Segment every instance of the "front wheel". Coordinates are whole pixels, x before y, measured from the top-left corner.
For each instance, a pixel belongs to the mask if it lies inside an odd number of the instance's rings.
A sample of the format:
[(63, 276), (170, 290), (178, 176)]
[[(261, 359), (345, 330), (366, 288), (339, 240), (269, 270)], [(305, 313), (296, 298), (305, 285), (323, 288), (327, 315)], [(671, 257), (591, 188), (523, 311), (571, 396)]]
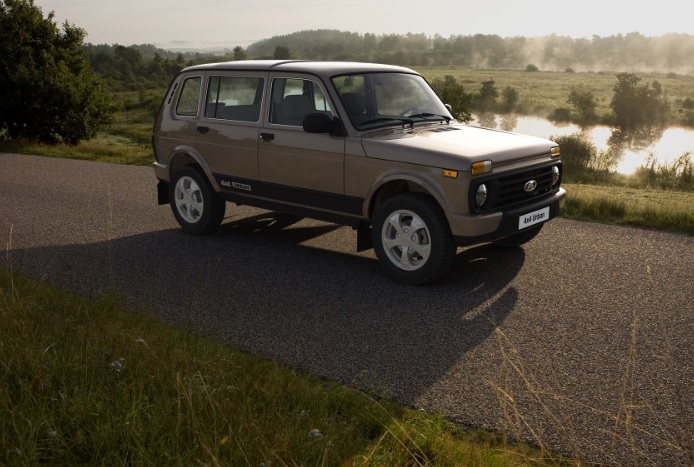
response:
[(522, 245), (528, 242), (532, 239), (539, 234), (544, 224), (537, 225), (539, 226), (528, 228), (528, 229), (493, 242), (493, 244), (503, 247), (517, 247)]
[(174, 216), (183, 229), (188, 233), (197, 234), (211, 233), (217, 230), (224, 218), (225, 202), (218, 196), (205, 176), (198, 170), (191, 166), (185, 166), (174, 173), (170, 187), (170, 203)]
[(396, 281), (412, 285), (419, 285), (431, 282), (443, 275), (451, 267), (455, 254), (455, 246), (448, 222), (442, 210), (431, 197), (422, 193), (402, 193), (394, 196), (385, 201), (374, 216), (372, 233), (375, 252), (384, 270)]

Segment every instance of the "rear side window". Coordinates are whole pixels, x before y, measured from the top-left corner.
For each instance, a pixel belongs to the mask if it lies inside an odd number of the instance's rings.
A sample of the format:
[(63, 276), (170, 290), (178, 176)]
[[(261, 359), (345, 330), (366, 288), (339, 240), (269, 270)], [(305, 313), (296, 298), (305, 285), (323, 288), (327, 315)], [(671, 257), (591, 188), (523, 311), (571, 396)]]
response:
[(259, 122), (264, 80), (260, 77), (246, 77), (212, 76), (209, 82), (205, 112), (205, 117), (217, 119), (240, 121)]
[(196, 116), (198, 112), (202, 79), (201, 77), (195, 77), (193, 78), (189, 78), (184, 81), (180, 95), (176, 107), (176, 115), (183, 116)]

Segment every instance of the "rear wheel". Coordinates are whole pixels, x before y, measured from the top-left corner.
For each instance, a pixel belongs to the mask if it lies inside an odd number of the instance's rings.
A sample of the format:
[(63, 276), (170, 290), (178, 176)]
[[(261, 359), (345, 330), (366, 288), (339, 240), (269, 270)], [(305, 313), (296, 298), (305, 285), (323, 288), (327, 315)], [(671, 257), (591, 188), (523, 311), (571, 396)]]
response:
[(375, 252), (384, 270), (396, 281), (413, 285), (425, 284), (438, 278), (449, 270), (455, 255), (455, 246), (448, 222), (442, 210), (431, 197), (422, 193), (404, 193), (393, 196), (383, 203), (374, 216), (372, 233)]
[(170, 203), (174, 216), (183, 229), (187, 232), (194, 234), (210, 233), (216, 231), (224, 218), (225, 202), (218, 196), (205, 176), (197, 169), (191, 166), (184, 166), (174, 173), (170, 187)]
[(539, 226), (528, 228), (528, 229), (493, 242), (495, 245), (503, 247), (515, 247), (520, 246), (528, 242), (532, 239), (539, 234), (544, 224), (537, 225)]

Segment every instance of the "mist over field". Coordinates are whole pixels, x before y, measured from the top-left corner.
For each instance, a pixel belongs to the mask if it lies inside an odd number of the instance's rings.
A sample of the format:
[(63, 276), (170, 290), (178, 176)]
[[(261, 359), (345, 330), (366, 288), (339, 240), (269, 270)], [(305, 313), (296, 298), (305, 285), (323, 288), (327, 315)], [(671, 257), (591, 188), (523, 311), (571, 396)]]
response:
[(274, 58), (278, 48), (288, 51), (290, 58), (325, 60), (354, 60), (387, 63), (416, 67), (429, 66), (455, 66), (491, 69), (522, 69), (531, 64), (544, 71), (599, 72), (603, 71), (652, 72), (669, 72), (679, 74), (694, 74), (694, 35), (672, 33), (657, 37), (647, 37), (637, 32), (604, 37), (574, 38), (554, 34), (540, 37), (506, 37), (482, 34), (448, 36), (409, 33), (404, 35), (391, 34), (385, 35), (363, 34), (334, 30), (307, 30), (261, 40), (248, 45), (240, 44), (202, 48), (186, 47), (184, 43), (169, 44), (169, 50), (181, 52), (225, 54), (239, 47), (244, 48), (248, 58)]

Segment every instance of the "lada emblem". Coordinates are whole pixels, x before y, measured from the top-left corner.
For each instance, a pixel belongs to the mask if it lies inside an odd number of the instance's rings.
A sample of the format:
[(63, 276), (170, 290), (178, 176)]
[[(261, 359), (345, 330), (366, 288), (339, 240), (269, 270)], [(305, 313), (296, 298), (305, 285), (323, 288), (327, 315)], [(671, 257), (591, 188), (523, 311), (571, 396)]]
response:
[(526, 192), (530, 193), (533, 192), (537, 187), (537, 183), (535, 180), (531, 180), (527, 182), (526, 182), (524, 186), (525, 193)]

